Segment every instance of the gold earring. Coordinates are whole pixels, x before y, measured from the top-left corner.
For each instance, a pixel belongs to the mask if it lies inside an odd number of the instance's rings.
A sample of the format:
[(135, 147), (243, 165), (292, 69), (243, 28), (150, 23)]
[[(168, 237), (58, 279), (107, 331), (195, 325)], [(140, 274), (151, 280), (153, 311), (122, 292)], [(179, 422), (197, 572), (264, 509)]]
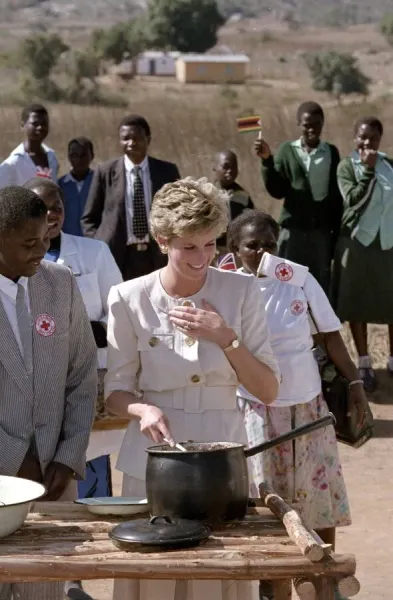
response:
[(160, 247), (161, 251), (163, 254), (167, 254), (168, 250), (167, 246), (164, 246), (164, 245)]

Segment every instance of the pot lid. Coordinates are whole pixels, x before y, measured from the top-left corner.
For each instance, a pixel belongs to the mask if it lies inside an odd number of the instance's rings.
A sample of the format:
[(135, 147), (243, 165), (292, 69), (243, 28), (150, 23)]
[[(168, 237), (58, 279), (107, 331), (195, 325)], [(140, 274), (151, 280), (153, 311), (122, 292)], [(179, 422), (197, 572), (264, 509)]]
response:
[(171, 518), (167, 516), (154, 516), (149, 519), (138, 519), (118, 524), (109, 534), (110, 538), (119, 542), (141, 544), (153, 546), (167, 546), (185, 544), (192, 544), (203, 540), (209, 537), (210, 533), (210, 529), (201, 522), (177, 518)]

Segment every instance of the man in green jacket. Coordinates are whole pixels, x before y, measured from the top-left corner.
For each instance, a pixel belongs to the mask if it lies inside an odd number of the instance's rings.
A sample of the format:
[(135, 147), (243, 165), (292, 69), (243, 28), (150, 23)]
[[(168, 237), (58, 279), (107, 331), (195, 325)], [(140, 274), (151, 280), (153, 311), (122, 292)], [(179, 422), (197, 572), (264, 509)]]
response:
[(326, 292), (329, 292), (331, 264), (340, 227), (343, 208), (343, 202), (337, 182), (337, 169), (340, 159), (339, 153), (336, 147), (321, 140), (321, 135), (324, 124), (324, 113), (322, 107), (314, 102), (305, 102), (298, 107), (297, 120), (300, 131), (300, 138), (294, 141), (283, 142), (274, 157), (266, 140), (258, 139), (255, 143), (255, 152), (262, 161), (262, 176), (267, 192), (274, 198), (284, 200), (279, 222), (281, 226), (281, 232), (279, 240), (279, 256), (307, 266)]

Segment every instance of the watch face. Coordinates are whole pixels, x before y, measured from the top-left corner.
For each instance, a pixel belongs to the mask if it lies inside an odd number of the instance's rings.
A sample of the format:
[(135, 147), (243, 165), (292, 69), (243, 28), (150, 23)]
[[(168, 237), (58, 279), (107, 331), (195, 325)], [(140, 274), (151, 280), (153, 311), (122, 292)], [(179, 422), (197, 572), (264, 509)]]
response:
[(238, 339), (234, 340), (232, 344), (233, 348), (237, 349), (239, 347), (240, 343)]

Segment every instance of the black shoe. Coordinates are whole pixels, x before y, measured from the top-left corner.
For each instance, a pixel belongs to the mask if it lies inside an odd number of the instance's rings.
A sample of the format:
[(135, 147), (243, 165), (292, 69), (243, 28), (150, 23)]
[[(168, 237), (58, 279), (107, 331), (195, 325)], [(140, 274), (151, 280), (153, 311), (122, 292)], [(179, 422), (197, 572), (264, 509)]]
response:
[(259, 584), (259, 599), (262, 600), (274, 600), (274, 595), (272, 582), (270, 581), (260, 581)]
[(69, 582), (71, 581), (65, 583), (65, 596), (66, 600), (94, 600), (91, 596), (83, 590), (82, 585), (78, 582)]
[(359, 368), (359, 373), (364, 385), (364, 390), (368, 393), (374, 393), (377, 388), (377, 381), (376, 376), (374, 371), (371, 367), (369, 368)]

